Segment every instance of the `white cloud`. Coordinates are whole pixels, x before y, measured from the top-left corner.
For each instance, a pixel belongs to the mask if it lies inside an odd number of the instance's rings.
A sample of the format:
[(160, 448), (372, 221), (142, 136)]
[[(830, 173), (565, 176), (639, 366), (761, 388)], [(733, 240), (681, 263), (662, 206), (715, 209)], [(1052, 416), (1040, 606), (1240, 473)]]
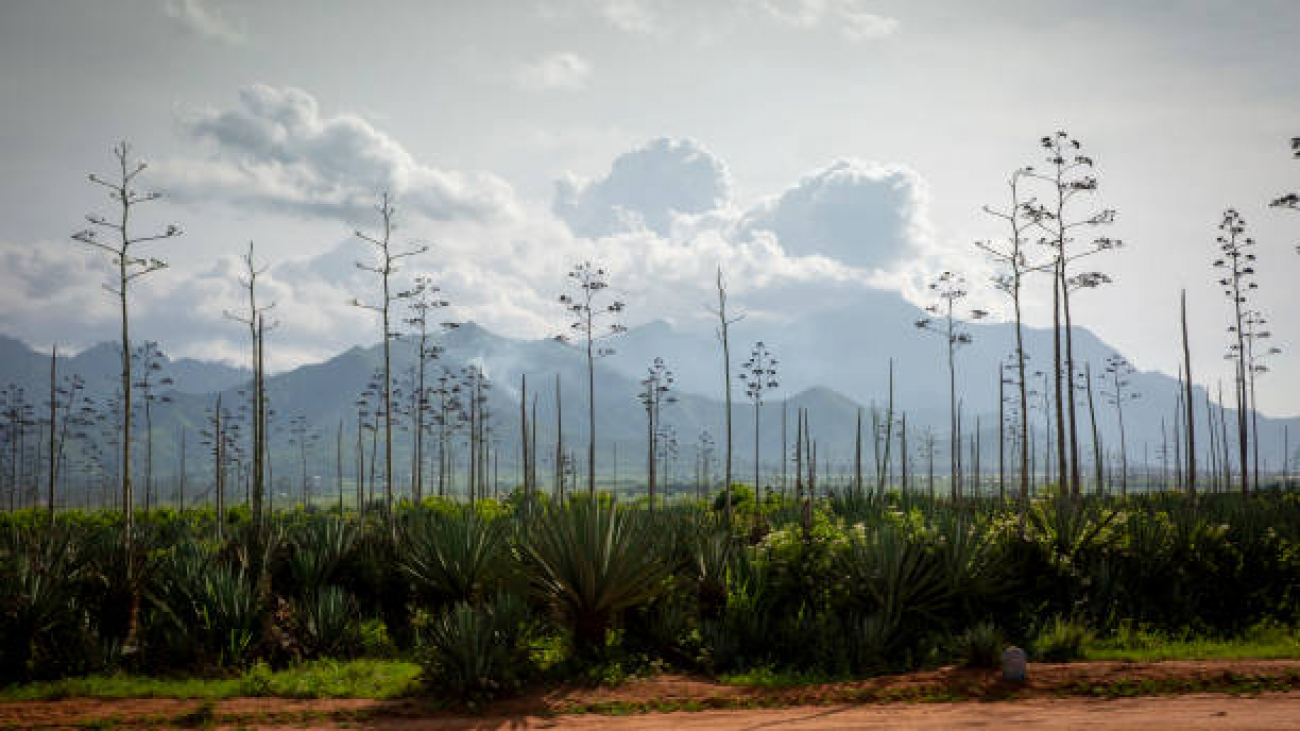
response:
[(732, 184), (726, 165), (694, 139), (658, 138), (616, 158), (607, 176), (591, 181), (581, 181), (571, 176), (557, 183), (553, 210), (577, 235), (594, 238), (644, 228), (663, 236), (669, 235), (676, 216), (705, 214), (730, 204)]
[(244, 32), (219, 12), (209, 7), (207, 0), (165, 0), (162, 7), (165, 16), (190, 33), (231, 45), (243, 44), (247, 38)]
[(599, 0), (597, 8), (598, 13), (610, 24), (623, 31), (631, 33), (652, 33), (656, 28), (656, 21), (655, 16), (648, 3), (644, 0)]
[(868, 9), (869, 5), (861, 0), (761, 0), (760, 6), (769, 17), (783, 24), (802, 29), (812, 29), (822, 27), (836, 27), (845, 38), (851, 41), (862, 41), (880, 38), (891, 35), (897, 31), (900, 24), (897, 19), (872, 13)]
[(158, 166), (158, 185), (180, 202), (218, 200), (310, 215), (326, 215), (349, 219), (368, 213), (380, 192), (390, 191), (418, 214), (436, 220), (501, 218), (514, 214), (513, 190), (495, 175), (442, 170), (417, 161), (404, 147), (362, 118), (351, 114), (323, 116), (314, 96), (292, 87), (278, 88), (258, 84), (240, 90), (238, 106), (226, 110), (205, 109), (192, 112), (179, 123), (187, 135), (211, 145), (207, 159), (169, 160)]
[(99, 257), (84, 245), (69, 240), (26, 243), (0, 242), (0, 332), (19, 337), (30, 343), (45, 344), (62, 333), (112, 321), (114, 313), (110, 296), (100, 286), (108, 282), (106, 257)]
[[(821, 306), (828, 290), (866, 288), (870, 273), (820, 254), (792, 255), (769, 230), (752, 230), (742, 239), (732, 236), (735, 212), (714, 211), (699, 216), (676, 216), (670, 231), (662, 234), (642, 225), (593, 236), (576, 235), (568, 225), (540, 206), (529, 206), (512, 221), (438, 224), (430, 237), (438, 243), (434, 252), (405, 261), (400, 280), (420, 272), (431, 276), (453, 304), (450, 319), (472, 320), (496, 332), (517, 337), (542, 337), (562, 331), (564, 315), (555, 298), (564, 287), (568, 268), (584, 259), (597, 262), (611, 273), (612, 288), (629, 305), (629, 323), (665, 318), (689, 321), (703, 315), (702, 305), (710, 300), (714, 269), (722, 265), (737, 297), (760, 296), (772, 312), (795, 313)], [(366, 256), (363, 248), (349, 243), (311, 258), (286, 263), (273, 270), (278, 279), (289, 284), (289, 297), (300, 297), (302, 292), (336, 293), (312, 295), (320, 310), (307, 317), (333, 321), (336, 303), (374, 290), (374, 277), (356, 271), (352, 260)], [(328, 342), (344, 329), (336, 326), (311, 335)], [(351, 336), (370, 342), (371, 323), (364, 323)], [(765, 307), (754, 307), (757, 318)]]
[(865, 11), (856, 3), (842, 3), (840, 8), (841, 32), (845, 37), (852, 41), (860, 41), (886, 37), (896, 32), (899, 26), (899, 21), (894, 18), (878, 15)]
[(856, 160), (841, 160), (809, 174), (778, 196), (767, 199), (745, 213), (738, 225), (739, 236), (746, 237), (759, 230), (769, 231), (776, 235), (785, 251), (795, 254), (820, 254), (852, 266), (873, 269), (885, 268), (918, 254), (929, 240), (927, 216), (928, 193), (924, 182), (918, 174), (906, 167), (875, 165)]
[(574, 53), (562, 52), (545, 56), (516, 68), (515, 81), (522, 88), (533, 91), (564, 90), (577, 90), (584, 87), (591, 72), (591, 65), (585, 60)]
[(617, 157), (606, 175), (586, 182), (571, 176), (558, 182), (552, 210), (576, 236), (595, 239), (644, 230), (663, 238), (690, 237), (706, 230), (739, 242), (756, 240), (763, 231), (772, 235), (782, 251), (792, 255), (818, 255), (864, 269), (878, 269), (919, 254), (931, 239), (927, 219), (928, 191), (919, 174), (904, 166), (872, 164), (856, 160), (841, 160), (809, 174), (780, 194), (764, 199), (747, 211), (737, 211), (732, 200), (733, 183), (726, 164), (694, 139), (658, 138)]
[[(717, 266), (725, 269), (734, 295), (756, 318), (785, 319), (870, 288), (881, 272), (895, 270), (927, 240), (925, 185), (907, 168), (841, 161), (809, 174), (787, 190), (743, 211), (736, 207), (728, 166), (696, 140), (655, 138), (616, 158), (605, 175), (588, 182), (564, 181), (550, 203), (511, 200), (512, 215), (433, 215), (430, 202), (448, 197), (447, 187), (393, 141), (354, 117), (322, 118), (313, 99), (302, 92), (256, 87), (245, 92), (236, 110), (202, 113), (186, 122), (186, 130), (213, 143), (212, 158), (160, 166), (189, 201), (254, 202), (285, 213), (335, 218), (369, 201), (371, 189), (357, 180), (393, 183), (403, 240), (414, 235), (436, 243), (433, 252), (404, 261), (397, 286), (418, 272), (431, 275), (453, 305), (449, 319), (472, 320), (494, 331), (517, 337), (541, 337), (561, 331), (564, 313), (555, 300), (573, 263), (591, 259), (611, 272), (613, 288), (628, 305), (629, 325), (665, 317), (687, 323), (703, 317)], [(322, 359), (353, 345), (374, 343), (378, 329), (372, 314), (348, 305), (352, 297), (375, 298), (377, 278), (354, 267), (373, 253), (340, 228), (337, 244), (324, 251), (277, 262), (260, 281), (262, 302), (277, 301), (274, 317), (282, 324), (269, 336), (268, 355), (275, 370)], [(1, 328), (30, 340), (55, 331), (61, 341), (87, 344), (112, 333), (113, 303), (100, 289), (102, 262), (69, 256), (69, 242), (50, 254), (44, 248), (0, 247)], [(237, 251), (212, 260), (158, 274), (133, 291), (132, 311), (137, 333), (163, 343), (170, 355), (245, 360), (245, 333), (220, 314), (244, 306)]]

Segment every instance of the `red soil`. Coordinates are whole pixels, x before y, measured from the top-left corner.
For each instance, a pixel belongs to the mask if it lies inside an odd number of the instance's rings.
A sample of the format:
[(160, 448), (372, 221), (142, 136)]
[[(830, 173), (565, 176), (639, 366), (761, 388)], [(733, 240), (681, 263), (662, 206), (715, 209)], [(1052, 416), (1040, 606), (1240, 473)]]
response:
[[(744, 688), (722, 685), (706, 679), (670, 675), (631, 681), (616, 688), (554, 688), (495, 703), (478, 715), (440, 711), (416, 700), (236, 698), (217, 702), (206, 709), (201, 701), (176, 699), (75, 699), (0, 703), (0, 728), (83, 728), (93, 725), (154, 728), (213, 724), (225, 727), (435, 729), (617, 728), (780, 728), (784, 729), (877, 728), (939, 729), (992, 726), (1041, 729), (1092, 728), (1125, 729), (1300, 729), (1300, 661), (1158, 662), (1154, 663), (1107, 662), (1030, 665), (1029, 683), (1008, 686), (996, 672), (950, 668), (850, 682), (785, 689)], [(1186, 693), (1178, 696), (1111, 699), (1088, 697), (1140, 694)], [(945, 699), (964, 699), (969, 702), (933, 702)]]

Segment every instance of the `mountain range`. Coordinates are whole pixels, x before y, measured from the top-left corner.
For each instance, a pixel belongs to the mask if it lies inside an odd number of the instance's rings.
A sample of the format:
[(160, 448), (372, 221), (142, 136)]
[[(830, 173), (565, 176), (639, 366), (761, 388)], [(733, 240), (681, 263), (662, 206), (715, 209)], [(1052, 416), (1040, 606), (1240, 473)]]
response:
[[(736, 375), (757, 335), (778, 358), (778, 386), (762, 407), (759, 440), (764, 472), (774, 476), (780, 469), (783, 406), (787, 414), (787, 440), (793, 443), (795, 410), (806, 407), (823, 474), (845, 472), (851, 463), (856, 419), (863, 409), (866, 472), (871, 473), (870, 410), (886, 406), (892, 359), (895, 414), (907, 416), (913, 472), (924, 469), (921, 447), (929, 433), (936, 444), (936, 472), (947, 472), (949, 406), (945, 341), (915, 327), (924, 313), (895, 295), (880, 291), (852, 308), (836, 308), (781, 323), (743, 323), (734, 328), (732, 341), (733, 461), (737, 479), (753, 480), (754, 409)], [(675, 402), (665, 407), (663, 421), (676, 432), (675, 480), (691, 480), (699, 436), (706, 429), (716, 442), (713, 472), (724, 453), (723, 361), (718, 340), (706, 327), (660, 321), (638, 326), (611, 342), (617, 352), (597, 361), (595, 379), (599, 475), (635, 479), (645, 473), (646, 416), (637, 397), (645, 370), (655, 357), (662, 357), (675, 374)], [(457, 371), (469, 364), (480, 366), (492, 382), (489, 398), (501, 482), (514, 481), (518, 464), (521, 378), (527, 375), (530, 397), (536, 398), (539, 474), (550, 475), (557, 425), (557, 379), (562, 398), (564, 447), (584, 466), (587, 437), (586, 363), (580, 350), (549, 339), (532, 340), (503, 337), (469, 322), (440, 336), (444, 352), (431, 371)], [(325, 361), (269, 376), (273, 468), (281, 475), (299, 472), (299, 452), (288, 427), (292, 419), (302, 418), (316, 437), (308, 453), (308, 473), (328, 478), (336, 473), (335, 445), (342, 428), (345, 473), (354, 472), (359, 396), (383, 362), (380, 346), (353, 348)], [(224, 364), (182, 359), (165, 361), (161, 372), (174, 380), (168, 403), (155, 404), (153, 418), (155, 472), (176, 473), (181, 430), (187, 432), (187, 472), (211, 473), (199, 434), (220, 395), (224, 409), (239, 413), (250, 371)], [(965, 435), (980, 427), (980, 452), (985, 472), (996, 470), (999, 368), (1013, 350), (1014, 327), (1006, 323), (978, 323), (969, 326), (973, 342), (957, 351), (957, 382)], [(1160, 468), (1159, 446), (1172, 436), (1178, 380), (1156, 371), (1132, 373), (1128, 389), (1140, 397), (1126, 404), (1124, 414), (1130, 467), (1145, 463)], [(1117, 352), (1086, 329), (1074, 329), (1075, 361), (1092, 369), (1097, 428), (1109, 459), (1118, 459), (1119, 423), (1100, 383), (1106, 358)], [(48, 399), (49, 357), (11, 338), (0, 337), (0, 386), (18, 384), (39, 404)], [(60, 375), (81, 374), (93, 396), (101, 402), (117, 388), (119, 347), (106, 342), (58, 361)], [(1051, 363), (1052, 331), (1026, 327), (1024, 340), (1030, 357), (1031, 423), (1040, 461), (1044, 448), (1046, 379), (1039, 371)], [(1300, 418), (1276, 419), (1257, 419), (1262, 463), (1278, 470), (1286, 430), (1300, 438)], [(1091, 425), (1086, 392), (1080, 389), (1077, 413), (1084, 475), (1091, 475)], [(1205, 391), (1195, 388), (1198, 460), (1205, 469), (1209, 444)], [(415, 361), (412, 343), (394, 343), (394, 376), (402, 393), (412, 392), (404, 382)], [(403, 430), (394, 437), (395, 474), (409, 475), (409, 435)], [(464, 470), (464, 435), (457, 435), (454, 456)], [(1234, 443), (1235, 410), (1228, 408), (1229, 442)], [(1005, 387), (1009, 403), (1015, 403), (1012, 386)]]

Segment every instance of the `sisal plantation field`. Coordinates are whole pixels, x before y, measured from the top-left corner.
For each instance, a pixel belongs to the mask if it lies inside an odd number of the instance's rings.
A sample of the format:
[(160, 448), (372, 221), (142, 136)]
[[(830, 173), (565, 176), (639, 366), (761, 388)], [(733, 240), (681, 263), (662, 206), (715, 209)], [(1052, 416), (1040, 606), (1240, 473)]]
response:
[(259, 527), (237, 508), (220, 527), (212, 511), (139, 513), (130, 554), (124, 551), (119, 514), (18, 512), (0, 518), (0, 664), (13, 699), (77, 695), (419, 697), (447, 707), (471, 707), (557, 685), (612, 686), (631, 678), (684, 673), (748, 687), (792, 687), (949, 666), (995, 667), (1008, 643), (1025, 647), (1033, 662), (1300, 657), (1300, 494), (1268, 490), (1253, 496), (1154, 494), (1124, 498), (1043, 496), (1027, 502), (966, 499), (957, 503), (922, 495), (866, 492), (818, 500), (771, 497), (760, 505), (739, 485), (731, 528), (714, 505), (686, 502), (656, 506), (582, 497), (560, 503), (540, 496), (466, 505), (435, 501), (399, 505), (391, 527), (381, 512), (286, 511), (272, 514)]

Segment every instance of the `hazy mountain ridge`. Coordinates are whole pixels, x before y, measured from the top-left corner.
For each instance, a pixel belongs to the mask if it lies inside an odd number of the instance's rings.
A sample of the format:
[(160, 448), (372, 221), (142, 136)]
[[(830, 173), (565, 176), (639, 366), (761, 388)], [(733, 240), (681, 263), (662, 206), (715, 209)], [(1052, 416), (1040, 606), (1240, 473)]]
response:
[[(765, 471), (779, 466), (782, 403), (787, 404), (787, 440), (794, 442), (794, 410), (809, 407), (812, 436), (819, 444), (819, 457), (845, 467), (851, 459), (857, 411), (875, 406), (883, 410), (888, 397), (889, 359), (894, 359), (895, 413), (908, 415), (913, 460), (928, 429), (938, 445), (937, 469), (946, 470), (948, 418), (947, 374), (943, 340), (915, 329), (922, 312), (893, 295), (872, 294), (862, 308), (828, 310), (774, 327), (743, 322), (732, 330), (733, 465), (738, 476), (752, 475), (754, 410), (736, 377), (754, 339), (763, 339), (778, 357), (781, 387), (769, 395), (762, 414), (760, 444)], [(598, 361), (596, 373), (598, 469), (603, 475), (614, 469), (615, 450), (621, 475), (641, 474), (645, 459), (645, 413), (637, 398), (640, 380), (653, 357), (662, 356), (677, 375), (677, 402), (665, 408), (663, 422), (675, 428), (678, 444), (678, 477), (690, 472), (700, 431), (709, 430), (716, 444), (715, 466), (723, 455), (722, 361), (720, 344), (709, 331), (657, 321), (634, 328), (613, 343), (618, 354)], [(564, 448), (585, 466), (587, 435), (586, 363), (580, 350), (552, 341), (502, 337), (470, 322), (440, 337), (445, 352), (429, 373), (479, 364), (493, 381), (489, 402), (502, 468), (511, 476), (518, 457), (521, 377), (527, 375), (530, 416), (536, 400), (539, 457), (549, 466), (555, 451), (557, 374), (562, 395)], [(267, 377), (273, 417), (272, 440), (277, 462), (291, 457), (287, 421), (301, 414), (320, 437), (309, 459), (314, 473), (334, 474), (333, 444), (342, 425), (346, 471), (351, 472), (358, 417), (357, 398), (383, 361), (377, 346), (352, 348), (330, 359)], [(155, 450), (162, 465), (174, 460), (179, 429), (190, 431), (191, 459), (201, 459), (195, 436), (220, 395), (224, 408), (237, 412), (249, 399), (242, 391), (249, 372), (226, 365), (184, 359), (168, 362), (163, 372), (177, 380), (172, 403), (155, 408)], [(1015, 328), (1006, 322), (972, 325), (973, 343), (958, 353), (958, 396), (962, 401), (964, 433), (971, 434), (979, 422), (985, 468), (997, 465), (997, 364), (1011, 352)], [(1162, 418), (1172, 426), (1177, 381), (1162, 373), (1133, 373), (1130, 388), (1143, 395), (1125, 410), (1130, 464), (1140, 463), (1145, 445), (1150, 461), (1156, 464)], [(48, 358), (10, 338), (0, 337), (0, 383), (17, 382), (39, 395), (48, 385)], [(60, 362), (60, 373), (82, 372), (92, 392), (111, 393), (116, 386), (117, 348), (107, 342)], [(1025, 328), (1033, 397), (1031, 421), (1042, 449), (1044, 380), (1032, 372), (1050, 362), (1051, 330)], [(1300, 438), (1300, 419), (1259, 419), (1262, 459), (1276, 466), (1285, 423)], [(1112, 349), (1085, 329), (1075, 329), (1076, 364), (1090, 363), (1096, 378)], [(1097, 390), (1094, 395), (1099, 433), (1106, 448), (1115, 448), (1119, 440), (1115, 411)], [(415, 362), (412, 342), (404, 339), (393, 344), (395, 385), (401, 389)], [(1081, 458), (1091, 463), (1091, 429), (1085, 394), (1080, 390), (1077, 409)], [(1203, 390), (1195, 389), (1199, 453), (1209, 445)], [(408, 434), (395, 434), (395, 473), (409, 473)], [(864, 414), (864, 461), (871, 462), (870, 412)], [(1228, 410), (1230, 439), (1235, 412)], [(1007, 386), (1007, 397), (1014, 404), (1013, 387)], [(465, 437), (455, 436), (460, 453)]]
[[(224, 363), (187, 358), (173, 359), (163, 356), (163, 373), (173, 379), (172, 390), (180, 393), (199, 394), (215, 392), (246, 381), (252, 376), (249, 369)], [(71, 355), (60, 350), (56, 367), (58, 377), (78, 375), (84, 379), (88, 390), (108, 394), (119, 386), (121, 370), (120, 347), (112, 342), (102, 342)], [(31, 393), (48, 394), (50, 369), (50, 352), (37, 352), (22, 341), (0, 334), (0, 385), (17, 384)], [(165, 345), (160, 345), (165, 355)]]

